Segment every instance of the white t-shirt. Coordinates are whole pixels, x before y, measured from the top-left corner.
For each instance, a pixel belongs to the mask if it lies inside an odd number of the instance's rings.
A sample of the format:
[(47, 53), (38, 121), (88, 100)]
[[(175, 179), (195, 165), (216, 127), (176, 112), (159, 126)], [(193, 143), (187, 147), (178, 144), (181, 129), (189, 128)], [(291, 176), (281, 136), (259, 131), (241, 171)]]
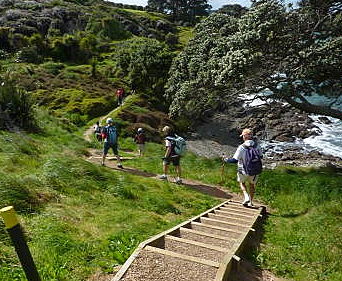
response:
[[(245, 160), (247, 148), (245, 147), (250, 147), (254, 146), (255, 142), (252, 140), (248, 140), (246, 141), (238, 147), (233, 157), (234, 159), (238, 160), (238, 173), (243, 174), (247, 174), (243, 166), (243, 164)], [(256, 148), (260, 154), (261, 157), (262, 155), (262, 153), (261, 148), (259, 144), (257, 144)]]
[(167, 147), (171, 147), (172, 145), (170, 140), (165, 139), (165, 146)]

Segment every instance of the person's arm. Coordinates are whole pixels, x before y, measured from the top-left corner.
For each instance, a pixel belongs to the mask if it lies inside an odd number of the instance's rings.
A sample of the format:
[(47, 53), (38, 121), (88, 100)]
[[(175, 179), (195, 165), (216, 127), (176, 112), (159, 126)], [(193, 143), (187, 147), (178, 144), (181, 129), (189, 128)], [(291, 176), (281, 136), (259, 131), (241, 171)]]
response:
[(227, 163), (238, 163), (238, 160), (234, 158), (224, 158), (223, 161)]
[(164, 158), (169, 158), (171, 155), (172, 150), (172, 146), (171, 141), (166, 139), (165, 141), (166, 149), (165, 153)]
[(223, 161), (227, 163), (238, 163), (239, 159), (241, 159), (242, 149), (242, 148), (243, 147), (239, 146), (236, 151), (233, 157), (231, 158), (223, 157)]
[(164, 158), (169, 158), (171, 154), (171, 146), (168, 146), (166, 150)]

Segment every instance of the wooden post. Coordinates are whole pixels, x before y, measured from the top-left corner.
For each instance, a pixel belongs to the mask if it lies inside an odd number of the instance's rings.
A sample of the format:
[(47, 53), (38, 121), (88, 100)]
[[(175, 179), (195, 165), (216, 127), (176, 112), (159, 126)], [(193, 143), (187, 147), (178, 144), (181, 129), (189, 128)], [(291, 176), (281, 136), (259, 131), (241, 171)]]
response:
[(15, 210), (14, 210), (13, 206), (11, 206), (0, 209), (0, 214), (4, 220), (5, 226), (14, 245), (15, 249), (20, 261), (24, 271), (28, 280), (29, 281), (41, 281), (41, 280), (30, 252), (24, 237), (22, 229), (16, 216)]

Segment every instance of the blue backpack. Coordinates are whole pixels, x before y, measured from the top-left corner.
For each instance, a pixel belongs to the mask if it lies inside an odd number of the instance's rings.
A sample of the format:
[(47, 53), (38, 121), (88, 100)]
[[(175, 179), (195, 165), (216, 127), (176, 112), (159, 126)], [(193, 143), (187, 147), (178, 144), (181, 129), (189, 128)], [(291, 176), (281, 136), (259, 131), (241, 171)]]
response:
[(246, 151), (245, 160), (243, 164), (244, 169), (248, 175), (252, 176), (260, 174), (262, 171), (262, 163), (261, 158), (262, 158), (257, 148), (256, 149), (256, 145), (252, 147), (245, 147)]
[(174, 150), (177, 155), (183, 156), (187, 150), (186, 143), (185, 139), (177, 135), (176, 135), (173, 137), (169, 136), (165, 138), (170, 141), (174, 144)]
[(115, 144), (117, 143), (117, 139), (118, 135), (117, 130), (115, 126), (106, 126), (103, 131), (103, 132), (105, 135), (105, 142), (108, 142), (110, 144)]

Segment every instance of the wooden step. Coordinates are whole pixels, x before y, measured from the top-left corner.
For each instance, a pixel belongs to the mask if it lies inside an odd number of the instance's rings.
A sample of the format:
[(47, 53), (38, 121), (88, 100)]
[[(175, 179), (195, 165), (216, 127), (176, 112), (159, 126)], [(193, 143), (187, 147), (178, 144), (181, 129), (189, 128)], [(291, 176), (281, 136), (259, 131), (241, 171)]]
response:
[(201, 217), (200, 220), (201, 223), (212, 225), (224, 228), (226, 228), (243, 232), (246, 231), (247, 231), (251, 228), (250, 227), (242, 224), (229, 222), (215, 219), (210, 218), (206, 217)]
[(234, 261), (240, 261), (239, 255), (253, 231), (252, 227), (265, 210), (261, 208), (257, 210), (246, 210), (239, 205), (227, 201), (193, 218), (188, 220), (141, 243), (111, 281), (205, 281), (225, 281), (229, 279), (229, 275)]
[(243, 203), (238, 202), (230, 201), (228, 202), (223, 205), (222, 206), (222, 207), (226, 207), (231, 206), (238, 208), (244, 209), (248, 208), (246, 209), (258, 210), (262, 207), (260, 206), (246, 207), (241, 204)]
[(226, 221), (234, 223), (238, 223), (244, 225), (251, 225), (254, 220), (246, 218), (237, 218), (237, 217), (233, 215), (229, 215), (227, 214), (223, 216), (224, 215), (220, 215), (213, 213), (208, 213), (208, 217), (214, 219), (220, 220), (222, 221)]
[(215, 212), (213, 213), (224, 216), (225, 215), (233, 215), (237, 218), (242, 218), (252, 220), (254, 219), (254, 215), (253, 214), (251, 215), (243, 214), (235, 212), (232, 210), (226, 210), (218, 209), (213, 211)]
[(259, 212), (256, 210), (247, 208), (243, 209), (231, 206), (229, 207), (220, 207), (219, 210), (226, 211), (233, 211), (234, 213), (248, 215), (253, 216), (257, 213)]
[(203, 259), (208, 260), (215, 262), (220, 262), (223, 258), (225, 253), (228, 249), (221, 248), (204, 243), (189, 240), (168, 235), (165, 235), (165, 242), (164, 249), (170, 251), (178, 253)]
[(123, 277), (119, 280), (126, 281), (166, 281), (171, 280), (178, 281), (213, 281), (215, 278), (219, 264), (175, 253), (168, 251), (147, 246), (134, 260), (127, 270)]
[(191, 229), (181, 227), (179, 233), (179, 237), (190, 240), (206, 243), (224, 248), (231, 248), (234, 243), (235, 243), (236, 239), (221, 236), (204, 232), (198, 231)]
[(233, 238), (237, 239), (236, 238), (240, 237), (241, 233), (242, 232), (237, 231), (233, 231), (226, 228), (219, 227), (210, 225), (206, 225), (202, 223), (195, 222), (191, 222), (191, 229), (208, 233), (210, 233), (218, 235), (225, 237)]

